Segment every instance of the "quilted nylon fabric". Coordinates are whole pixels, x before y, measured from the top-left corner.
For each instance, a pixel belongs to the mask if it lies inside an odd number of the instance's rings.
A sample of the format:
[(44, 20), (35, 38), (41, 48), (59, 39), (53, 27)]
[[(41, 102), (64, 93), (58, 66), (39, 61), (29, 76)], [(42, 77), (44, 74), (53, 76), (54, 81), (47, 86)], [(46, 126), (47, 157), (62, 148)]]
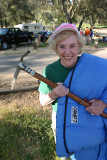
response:
[[(56, 152), (59, 157), (63, 157), (68, 156), (73, 152), (74, 154), (72, 158), (72, 159), (77, 160), (83, 160), (83, 155), (87, 155), (87, 159), (84, 160), (96, 160), (102, 155), (104, 156), (102, 160), (107, 160), (106, 153), (107, 145), (105, 142), (107, 138), (106, 136), (107, 128), (107, 120), (106, 120), (100, 116), (91, 115), (91, 114), (86, 111), (84, 106), (75, 101), (70, 98), (68, 98), (66, 114), (65, 129), (65, 140), (67, 148), (69, 152), (68, 154), (67, 152), (64, 143), (64, 125), (65, 105), (66, 97), (60, 97), (58, 100), (57, 118), (56, 121)], [(79, 60), (79, 61), (76, 66), (70, 88), (70, 92), (71, 92), (83, 99), (86, 97), (88, 100), (95, 99), (100, 99), (106, 103), (107, 103), (107, 60), (102, 58), (85, 53), (84, 53)], [(72, 107), (75, 107), (76, 105), (78, 114), (77, 119), (77, 123), (73, 123), (71, 122), (72, 118)], [(64, 84), (67, 88), (69, 85), (70, 78), (72, 74), (72, 72), (71, 71), (64, 83)], [(106, 114), (107, 112), (107, 107), (105, 110)], [(90, 150), (92, 154), (90, 156)], [(102, 149), (103, 151), (104, 154), (102, 154)]]

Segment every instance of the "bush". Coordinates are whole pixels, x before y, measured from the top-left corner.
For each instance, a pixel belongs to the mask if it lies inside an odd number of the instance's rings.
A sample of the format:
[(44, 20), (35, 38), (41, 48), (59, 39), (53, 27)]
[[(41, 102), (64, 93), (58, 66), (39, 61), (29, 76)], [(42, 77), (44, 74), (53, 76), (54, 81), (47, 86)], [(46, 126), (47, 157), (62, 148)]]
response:
[(55, 146), (54, 142), (53, 133), (51, 129), (51, 115), (50, 110), (37, 109), (28, 107), (24, 108), (22, 107), (21, 109), (16, 107), (12, 107), (14, 108), (9, 108), (1, 109), (0, 114), (0, 160), (54, 160), (56, 156), (55, 150)]

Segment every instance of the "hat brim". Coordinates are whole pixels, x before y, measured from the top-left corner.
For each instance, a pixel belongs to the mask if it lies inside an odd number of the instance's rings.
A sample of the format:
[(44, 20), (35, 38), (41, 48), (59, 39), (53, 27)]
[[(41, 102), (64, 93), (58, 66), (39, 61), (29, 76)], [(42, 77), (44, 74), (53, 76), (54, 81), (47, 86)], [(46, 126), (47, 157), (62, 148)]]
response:
[(54, 31), (51, 37), (54, 39), (58, 34), (64, 31), (72, 31), (76, 33), (77, 35), (79, 33), (76, 29), (70, 28), (65, 27), (67, 28), (63, 28), (59, 30)]

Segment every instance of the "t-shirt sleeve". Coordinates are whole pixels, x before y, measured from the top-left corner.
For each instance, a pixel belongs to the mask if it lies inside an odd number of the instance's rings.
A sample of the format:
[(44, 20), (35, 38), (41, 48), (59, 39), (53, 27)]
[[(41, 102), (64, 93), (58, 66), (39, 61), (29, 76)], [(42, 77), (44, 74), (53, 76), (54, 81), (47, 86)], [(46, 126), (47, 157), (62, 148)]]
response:
[[(40, 84), (40, 85), (38, 89), (39, 92), (45, 94), (50, 93), (48, 92), (52, 91), (52, 88), (48, 85), (45, 83), (41, 81)], [(48, 80), (48, 73), (46, 67), (43, 72), (43, 76), (47, 78)]]

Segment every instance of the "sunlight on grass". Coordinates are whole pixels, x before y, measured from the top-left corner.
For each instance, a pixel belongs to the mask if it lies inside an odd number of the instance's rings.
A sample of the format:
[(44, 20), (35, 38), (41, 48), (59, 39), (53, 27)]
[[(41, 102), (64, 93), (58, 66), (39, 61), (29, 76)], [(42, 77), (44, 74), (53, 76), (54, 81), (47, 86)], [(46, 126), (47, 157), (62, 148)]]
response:
[(24, 108), (17, 108), (17, 106), (15, 107), (11, 107), (1, 108), (0, 111), (0, 160), (56, 160), (60, 159), (56, 157), (55, 146), (54, 142), (53, 133), (51, 129), (51, 113), (48, 109), (44, 111), (43, 109), (37, 109), (28, 107)]

